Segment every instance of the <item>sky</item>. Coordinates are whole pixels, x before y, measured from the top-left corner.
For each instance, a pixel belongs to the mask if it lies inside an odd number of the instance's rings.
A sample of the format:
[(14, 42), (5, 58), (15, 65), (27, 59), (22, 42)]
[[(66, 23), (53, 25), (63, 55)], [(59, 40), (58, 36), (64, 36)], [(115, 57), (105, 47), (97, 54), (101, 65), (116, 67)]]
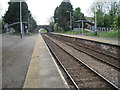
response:
[[(28, 1), (29, 10), (31, 10), (33, 15), (40, 25), (41, 24), (48, 24), (50, 19), (50, 16), (51, 18), (54, 14), (54, 11), (56, 7), (60, 5), (63, 0), (40, 0), (38, 1), (36, 0), (36, 2), (33, 2), (33, 0), (29, 0), (31, 1)], [(93, 0), (82, 0), (85, 2), (81, 2), (81, 0), (70, 0), (72, 5), (73, 5), (73, 8), (80, 7), (83, 13), (85, 13), (85, 15), (89, 16), (87, 12), (87, 8), (89, 8)]]
[[(28, 7), (31, 12), (33, 17), (34, 17), (37, 22), (38, 25), (42, 25), (49, 24), (50, 16), (51, 18), (54, 14), (54, 11), (56, 7), (60, 5), (63, 0), (27, 0)], [(86, 15), (84, 16), (91, 16), (89, 9), (91, 5), (94, 1), (95, 0), (70, 0), (71, 4), (72, 4), (74, 9), (78, 7), (80, 7), (82, 12)], [(7, 12), (8, 6), (8, 1), (11, 1), (9, 0), (0, 0), (0, 15), (1, 15), (3, 16), (5, 12), (6, 10)]]

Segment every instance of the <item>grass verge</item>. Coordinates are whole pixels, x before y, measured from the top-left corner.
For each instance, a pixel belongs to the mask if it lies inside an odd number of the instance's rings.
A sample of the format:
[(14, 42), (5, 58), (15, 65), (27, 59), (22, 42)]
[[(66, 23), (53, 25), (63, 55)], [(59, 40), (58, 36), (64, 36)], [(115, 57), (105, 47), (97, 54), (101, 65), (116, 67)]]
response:
[[(73, 29), (72, 31), (63, 31), (58, 33), (69, 34), (75, 35), (76, 34), (81, 34), (82, 32), (82, 30), (80, 30), (77, 32), (76, 33)], [(84, 30), (84, 33), (88, 33), (90, 31)]]
[(97, 32), (97, 36), (96, 33), (90, 33), (84, 35), (88, 36), (94, 36), (103, 37), (116, 38), (120, 38), (120, 31), (111, 31), (107, 32)]

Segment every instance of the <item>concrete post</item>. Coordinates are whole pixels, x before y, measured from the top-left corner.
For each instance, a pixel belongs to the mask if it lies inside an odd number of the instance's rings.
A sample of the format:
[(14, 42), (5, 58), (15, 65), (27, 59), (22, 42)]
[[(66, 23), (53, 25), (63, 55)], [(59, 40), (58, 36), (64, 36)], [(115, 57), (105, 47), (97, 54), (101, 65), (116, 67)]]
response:
[(82, 34), (84, 34), (84, 22), (82, 20)]
[(22, 11), (21, 6), (21, 0), (20, 1), (20, 23), (21, 35), (21, 40), (23, 37), (22, 33), (23, 35), (23, 31), (22, 28), (23, 30), (22, 21), (22, 13), (21, 9)]

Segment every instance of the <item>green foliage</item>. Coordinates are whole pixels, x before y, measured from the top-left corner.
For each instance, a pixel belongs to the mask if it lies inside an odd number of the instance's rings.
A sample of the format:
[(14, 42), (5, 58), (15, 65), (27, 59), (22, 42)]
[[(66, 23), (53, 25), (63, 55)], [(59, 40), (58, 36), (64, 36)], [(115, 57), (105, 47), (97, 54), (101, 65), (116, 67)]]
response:
[[(15, 22), (19, 22), (20, 21), (19, 18), (20, 13), (19, 9), (20, 11), (20, 6), (19, 2), (11, 2), (7, 3), (9, 4), (8, 10), (5, 14), (3, 18), (4, 22), (10, 24)], [(18, 24), (13, 26), (16, 30), (19, 30), (19, 26), (20, 27)]]
[(54, 24), (54, 32), (58, 32), (58, 24), (56, 24), (58, 23)]
[[(120, 36), (119, 31), (110, 31), (108, 32), (97, 32), (97, 36), (99, 37), (103, 37), (116, 38), (120, 38)], [(95, 36), (95, 33), (88, 33), (90, 34), (85, 34), (88, 36)]]
[(114, 27), (117, 27), (115, 28), (120, 30), (120, 15), (116, 15), (114, 19), (114, 23), (113, 21), (114, 25)]
[(65, 34), (74, 34), (72, 35), (77, 34), (79, 33), (77, 32), (76, 32), (72, 30), (73, 31), (62, 32)]
[[(8, 10), (5, 14), (3, 18), (4, 22), (10, 24), (16, 22), (20, 22), (20, 2), (11, 2), (7, 3), (9, 4)], [(25, 22), (31, 23), (32, 27), (31, 25), (31, 29), (34, 29), (36, 27), (36, 23), (32, 16), (33, 15), (28, 15), (30, 14), (30, 10), (29, 12), (27, 4), (26, 2), (22, 2), (21, 4), (22, 10), (22, 21)], [(12, 26), (16, 31), (16, 32), (20, 32), (20, 26), (21, 25), (17, 24)], [(29, 17), (29, 22), (28, 20)], [(29, 24), (28, 26), (30, 26)]]
[(119, 23), (118, 25), (119, 21), (119, 17), (117, 16), (119, 16), (118, 12), (120, 12), (120, 1), (118, 2), (108, 2), (110, 3), (105, 2), (101, 2), (95, 3), (91, 6), (91, 10), (94, 14), (94, 21), (95, 19), (95, 15), (97, 18), (97, 26), (100, 27), (110, 27), (119, 28)]
[(58, 26), (62, 28), (62, 29), (66, 31), (67, 30), (68, 30), (70, 23), (70, 12), (73, 12), (73, 8), (70, 2), (62, 2), (59, 7), (56, 8), (54, 14), (54, 19), (55, 23), (58, 23)]
[(47, 30), (43, 29), (42, 28), (40, 32), (45, 33), (47, 33)]
[(0, 16), (0, 31), (2, 28), (2, 18)]
[(2, 22), (2, 18), (0, 16), (0, 25)]
[[(81, 29), (77, 32), (73, 31), (75, 30), (70, 31), (72, 30), (68, 31), (62, 31), (59, 33), (70, 34), (82, 34), (82, 30)], [(88, 33), (90, 31), (84, 30), (84, 33)]]
[(119, 37), (120, 39), (120, 35), (118, 35), (118, 31), (112, 31), (108, 32), (102, 32), (98, 33), (98, 36), (103, 37), (111, 37), (118, 38)]
[[(83, 13), (82, 13), (80, 8), (79, 7), (75, 9), (73, 13), (73, 26), (74, 28), (79, 26), (78, 25), (76, 22), (76, 21), (81, 20), (85, 20), (85, 17)], [(82, 25), (83, 24), (79, 25), (82, 26)]]
[(36, 22), (32, 16), (31, 15), (27, 18), (29, 18), (28, 23), (28, 27), (31, 33), (32, 32), (33, 32), (37, 26)]
[(52, 31), (54, 31), (54, 22), (52, 21), (48, 24), (52, 27)]
[(110, 22), (109, 15), (107, 14), (105, 14), (103, 18), (103, 27), (110, 27)]
[(96, 13), (97, 19), (97, 26), (99, 27), (103, 27), (104, 21), (103, 23), (104, 19), (104, 13), (100, 10), (99, 9)]

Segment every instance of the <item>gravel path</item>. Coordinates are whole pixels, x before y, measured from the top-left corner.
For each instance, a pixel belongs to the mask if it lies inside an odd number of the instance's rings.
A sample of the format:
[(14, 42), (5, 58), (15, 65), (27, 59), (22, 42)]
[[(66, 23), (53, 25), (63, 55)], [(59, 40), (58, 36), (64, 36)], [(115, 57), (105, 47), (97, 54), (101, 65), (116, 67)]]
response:
[(97, 60), (96, 60), (85, 54), (76, 50), (69, 46), (63, 43), (52, 38), (49, 38), (52, 40), (56, 43), (61, 47), (67, 51), (72, 55), (73, 55), (78, 58), (82, 60), (82, 61), (88, 65), (101, 74), (109, 80), (120, 88), (119, 81), (118, 83), (119, 79), (118, 77), (120, 74), (120, 72), (110, 66), (107, 65)]

